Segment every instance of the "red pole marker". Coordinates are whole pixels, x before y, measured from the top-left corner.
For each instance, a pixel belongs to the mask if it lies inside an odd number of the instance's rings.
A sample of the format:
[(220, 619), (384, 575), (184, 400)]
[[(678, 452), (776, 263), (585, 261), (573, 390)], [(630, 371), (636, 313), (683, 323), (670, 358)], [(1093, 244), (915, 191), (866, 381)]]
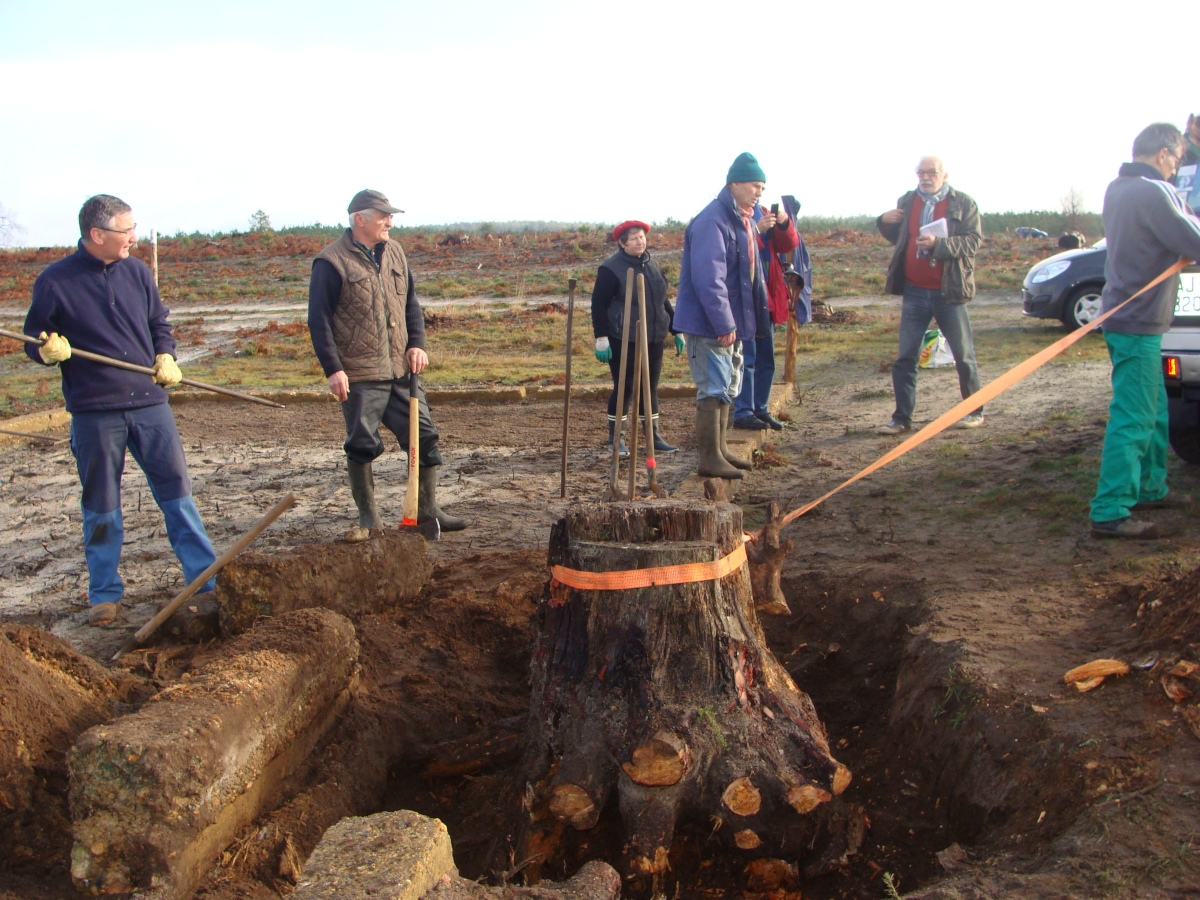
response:
[(648, 469), (654, 470), (656, 466), (656, 462), (654, 457), (647, 457), (645, 462)]

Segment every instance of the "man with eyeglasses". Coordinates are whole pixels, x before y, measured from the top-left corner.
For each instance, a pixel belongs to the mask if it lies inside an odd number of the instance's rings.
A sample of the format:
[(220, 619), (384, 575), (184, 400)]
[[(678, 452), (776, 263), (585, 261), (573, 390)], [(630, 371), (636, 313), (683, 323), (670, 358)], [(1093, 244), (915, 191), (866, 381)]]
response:
[[(27, 355), (39, 363), (59, 366), (66, 409), (72, 414), (71, 445), (80, 479), (84, 547), (89, 577), (90, 625), (104, 625), (115, 619), (125, 588), (118, 571), (123, 537), (121, 482), (127, 449), (145, 473), (154, 498), (163, 513), (169, 539), (189, 584), (216, 559), (191, 493), (182, 444), (167, 399), (167, 389), (183, 379), (174, 357), (176, 346), (168, 316), (148, 267), (129, 253), (136, 243), (136, 226), (130, 206), (114, 196), (101, 194), (87, 200), (78, 214), (81, 236), (76, 253), (47, 267), (35, 281), (31, 306), (24, 322), (24, 333), (43, 338), (43, 345), (26, 344)], [(154, 368), (154, 377), (73, 356), (72, 347)], [(215, 584), (211, 578), (200, 590), (211, 591)]]
[[(975, 296), (974, 259), (982, 239), (981, 221), (975, 200), (950, 186), (943, 161), (937, 156), (927, 156), (917, 165), (918, 187), (899, 198), (896, 207), (877, 218), (877, 229), (895, 247), (886, 275), (885, 292), (902, 296), (898, 357), (892, 366), (895, 406), (890, 422), (876, 430), (879, 435), (896, 435), (911, 431), (916, 398), (918, 362), (924, 335), (931, 320), (936, 320), (952, 352), (958, 373), (961, 396), (965, 399), (981, 388), (973, 343), (973, 335), (966, 304)], [(984, 423), (982, 407), (958, 421), (961, 428), (976, 428)]]
[[(1136, 520), (1131, 513), (1144, 510), (1188, 507), (1193, 498), (1167, 488), (1168, 405), (1161, 365), (1161, 341), (1173, 318), (1180, 279), (1173, 276), (1114, 313), (1102, 326), (1111, 361), (1113, 394), (1106, 428), (1097, 492), (1090, 504), (1092, 537), (1150, 539), (1164, 534), (1156, 523)], [(1103, 215), (1107, 245), (1102, 313), (1121, 305), (1182, 256), (1200, 260), (1200, 224), (1170, 184), (1184, 153), (1184, 138), (1174, 125), (1159, 122), (1145, 128), (1135, 139), (1132, 150), (1133, 161), (1121, 165), (1117, 178), (1109, 184), (1104, 198)]]
[[(410, 372), (420, 374), (430, 362), (426, 353), (423, 312), (416, 298), (414, 280), (401, 245), (389, 237), (393, 214), (403, 211), (392, 206), (380, 191), (364, 190), (355, 194), (348, 207), (350, 226), (314, 260), (310, 279), (308, 323), (313, 347), (325, 373), (330, 391), (341, 403), (347, 430), (346, 451), (351, 492), (359, 517), (359, 527), (346, 532), (346, 541), (366, 541), (372, 528), (383, 527), (374, 497), (373, 462), (385, 449), (377, 431), (381, 424), (393, 432), (406, 452), (413, 452), (409, 447)], [(443, 461), (438, 446), (439, 437), (423, 391), (418, 384), (419, 436), (419, 486), (417, 520), (420, 524), (437, 518), (441, 532), (465, 529), (465, 521), (442, 512), (436, 499), (436, 472)]]

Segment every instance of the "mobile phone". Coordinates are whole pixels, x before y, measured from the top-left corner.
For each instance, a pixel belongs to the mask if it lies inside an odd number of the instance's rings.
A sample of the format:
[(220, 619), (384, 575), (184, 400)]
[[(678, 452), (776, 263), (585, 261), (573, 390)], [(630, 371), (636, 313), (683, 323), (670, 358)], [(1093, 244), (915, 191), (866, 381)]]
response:
[(779, 204), (774, 202), (771, 206), (771, 214), (778, 217), (779, 208)]

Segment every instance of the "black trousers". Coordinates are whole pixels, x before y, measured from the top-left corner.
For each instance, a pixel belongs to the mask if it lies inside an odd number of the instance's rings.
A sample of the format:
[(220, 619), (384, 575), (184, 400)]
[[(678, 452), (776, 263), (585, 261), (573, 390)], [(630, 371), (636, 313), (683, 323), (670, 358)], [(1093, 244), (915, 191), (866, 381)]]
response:
[[(350, 462), (370, 463), (384, 452), (384, 444), (377, 431), (381, 424), (390, 430), (397, 438), (402, 448), (407, 452), (409, 440), (409, 409), (410, 395), (407, 377), (388, 381), (353, 382), (349, 386), (349, 398), (341, 404), (347, 428), (347, 437), (344, 448)], [(418, 461), (420, 466), (435, 466), (443, 464), (438, 446), (439, 434), (432, 420), (424, 392), (419, 386), (417, 390), (419, 423)]]
[[(655, 343), (651, 342), (647, 344), (648, 351), (651, 392), (652, 414), (657, 415), (659, 411), (659, 402), (657, 390), (661, 374), (664, 346), (662, 342)], [(613, 381), (613, 388), (608, 401), (608, 416), (615, 420), (617, 408), (617, 389), (621, 365), (619, 357), (621, 353), (621, 341), (615, 341), (612, 348), (613, 352), (609, 364)], [(626, 417), (631, 407), (630, 399), (632, 395), (633, 372), (632, 365), (626, 373), (625, 396)], [(634, 358), (634, 345), (631, 339), (628, 346), (631, 363)]]

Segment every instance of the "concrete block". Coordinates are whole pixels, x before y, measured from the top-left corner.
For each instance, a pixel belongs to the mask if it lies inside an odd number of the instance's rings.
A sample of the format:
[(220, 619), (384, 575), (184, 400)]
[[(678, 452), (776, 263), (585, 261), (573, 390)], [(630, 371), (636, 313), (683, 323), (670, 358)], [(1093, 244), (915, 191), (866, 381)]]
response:
[(197, 670), (155, 696), (137, 712), (86, 731), (68, 755), (74, 842), (71, 857), (72, 878), (78, 888), (98, 894), (140, 890), (155, 900), (180, 900), (189, 896), (205, 872), (240, 829), (262, 814), (267, 798), (302, 761), (339, 716), (358, 681), (358, 645), (351, 622), (331, 610), (312, 609), (286, 613), (235, 639)]
[(345, 818), (328, 829), (302, 870), (300, 879), (291, 897), (296, 900), (419, 900), (445, 876), (457, 876), (449, 834), (443, 822), (410, 811), (402, 810), (363, 817)]
[(270, 553), (244, 552), (218, 574), (216, 592), (222, 633), (229, 635), (249, 630), (258, 620), (302, 608), (323, 607), (351, 617), (383, 611), (401, 600), (416, 597), (433, 570), (424, 537), (385, 529), (366, 541), (354, 544), (339, 541), (299, 546), (290, 550)]
[(522, 402), (526, 397), (526, 390), (524, 386), (509, 386), (466, 388), (441, 388), (425, 386), (425, 393), (430, 404), (435, 407), (440, 405), (464, 403), (495, 404), (501, 403)]

